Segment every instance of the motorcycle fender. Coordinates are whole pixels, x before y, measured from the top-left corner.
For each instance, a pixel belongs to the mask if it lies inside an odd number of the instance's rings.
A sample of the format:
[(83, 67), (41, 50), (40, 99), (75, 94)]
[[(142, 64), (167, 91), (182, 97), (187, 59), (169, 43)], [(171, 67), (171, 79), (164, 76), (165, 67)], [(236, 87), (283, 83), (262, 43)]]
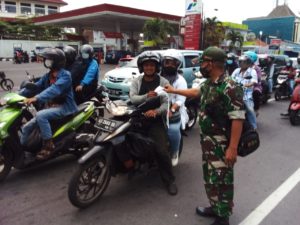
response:
[(300, 110), (300, 103), (292, 103), (291, 107), (289, 108), (292, 110), (297, 111), (295, 110)]
[(106, 151), (105, 149), (107, 148), (104, 146), (96, 145), (79, 159), (78, 162), (80, 165), (85, 163), (90, 159), (96, 155), (102, 152), (103, 152), (104, 155)]

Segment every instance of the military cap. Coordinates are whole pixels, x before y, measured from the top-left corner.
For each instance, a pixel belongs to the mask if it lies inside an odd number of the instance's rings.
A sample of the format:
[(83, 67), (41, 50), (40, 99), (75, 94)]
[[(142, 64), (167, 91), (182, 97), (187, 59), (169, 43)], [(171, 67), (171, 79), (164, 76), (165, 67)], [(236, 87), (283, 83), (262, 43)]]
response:
[(227, 57), (226, 53), (221, 49), (217, 47), (209, 47), (206, 49), (205, 50), (202, 55), (202, 60), (205, 57), (209, 58), (214, 61), (225, 62), (225, 61)]

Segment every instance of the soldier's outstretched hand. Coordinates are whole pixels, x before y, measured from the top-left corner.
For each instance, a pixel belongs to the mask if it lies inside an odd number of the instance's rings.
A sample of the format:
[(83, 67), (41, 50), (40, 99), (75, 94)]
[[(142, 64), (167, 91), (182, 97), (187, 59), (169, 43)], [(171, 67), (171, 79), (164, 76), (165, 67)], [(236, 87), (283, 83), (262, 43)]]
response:
[(168, 93), (173, 93), (175, 89), (174, 88), (174, 87), (169, 84), (167, 84), (166, 86), (165, 84), (164, 91), (166, 91)]

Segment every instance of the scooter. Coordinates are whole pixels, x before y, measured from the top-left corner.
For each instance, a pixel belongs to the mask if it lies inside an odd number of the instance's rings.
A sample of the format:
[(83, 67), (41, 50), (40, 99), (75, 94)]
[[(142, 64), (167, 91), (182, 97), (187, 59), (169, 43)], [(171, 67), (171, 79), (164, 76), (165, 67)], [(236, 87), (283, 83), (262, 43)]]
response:
[[(153, 165), (155, 142), (144, 134), (144, 130), (141, 124), (145, 119), (142, 113), (151, 108), (150, 105), (154, 105), (151, 99), (136, 107), (128, 105), (121, 101), (107, 101), (105, 106), (109, 113), (110, 118), (100, 118), (95, 125), (99, 129), (95, 139), (95, 146), (79, 159), (79, 165), (76, 171), (73, 175), (69, 184), (68, 191), (69, 201), (75, 206), (79, 208), (86, 208), (100, 198), (105, 191), (109, 184), (111, 177), (120, 174), (129, 173), (124, 166), (120, 154), (127, 153), (135, 161), (135, 165), (139, 165), (134, 171), (143, 171), (143, 165)], [(182, 151), (182, 138), (179, 152), (179, 156)]]
[(262, 104), (266, 104), (270, 98), (269, 89), (267, 80), (267, 76), (265, 72), (263, 70), (262, 73), (261, 80), (262, 92), (260, 96), (260, 103)]
[(284, 96), (289, 98), (290, 96), (290, 92), (289, 88), (288, 79), (289, 71), (283, 70), (281, 70), (277, 78), (277, 83), (275, 87), (275, 92), (274, 96), (276, 101), (278, 101)]
[(300, 78), (297, 78), (295, 81), (295, 85), (292, 96), (291, 101), (289, 108), (289, 115), (290, 123), (293, 125), (299, 125), (300, 123)]
[[(36, 160), (36, 155), (41, 149), (42, 145), (42, 141), (38, 127), (33, 131), (25, 144), (21, 145), (20, 140), (22, 133), (22, 127), (36, 115), (36, 109), (33, 105), (29, 105), (24, 104), (24, 97), (16, 93), (8, 93), (1, 99), (0, 118), (0, 182), (6, 178), (13, 167), (17, 169), (24, 169), (37, 164), (45, 162)], [(97, 107), (94, 105), (99, 104), (97, 99), (90, 99), (92, 100), (78, 106), (79, 109), (77, 113), (66, 117), (60, 120), (51, 121), (51, 126), (53, 133), (53, 139), (55, 146), (55, 151), (53, 155), (50, 159), (54, 158), (60, 155), (69, 153), (80, 156), (88, 150), (93, 144), (93, 140), (97, 131), (94, 126), (99, 116), (103, 115), (103, 108)]]
[[(198, 116), (198, 111), (200, 99), (198, 98), (187, 98), (185, 102), (185, 107), (186, 107), (189, 118), (189, 119), (186, 125), (186, 129), (189, 130), (193, 128), (197, 120)], [(192, 86), (192, 88), (199, 88), (202, 83), (206, 81), (206, 78), (203, 78), (199, 70), (198, 72), (194, 73), (195, 78), (196, 77), (193, 81)]]

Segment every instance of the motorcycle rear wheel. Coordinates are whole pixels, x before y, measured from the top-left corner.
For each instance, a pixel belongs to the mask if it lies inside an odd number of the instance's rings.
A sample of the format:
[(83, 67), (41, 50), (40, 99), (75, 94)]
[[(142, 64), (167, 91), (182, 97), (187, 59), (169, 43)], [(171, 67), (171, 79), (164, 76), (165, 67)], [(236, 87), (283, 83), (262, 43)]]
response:
[(274, 95), (276, 101), (279, 101), (281, 98), (281, 92), (280, 94), (277, 90)]
[(103, 194), (107, 187), (110, 181), (111, 175), (109, 166), (104, 156), (100, 156), (92, 159), (86, 163), (80, 166), (72, 177), (68, 189), (68, 194), (70, 202), (76, 207), (81, 208), (86, 208), (97, 200)]
[(299, 110), (290, 110), (289, 115), (290, 117), (290, 121), (291, 125), (295, 126), (300, 124), (300, 114)]
[(11, 170), (13, 161), (7, 155), (3, 154), (0, 153), (0, 182), (2, 182), (7, 176)]

